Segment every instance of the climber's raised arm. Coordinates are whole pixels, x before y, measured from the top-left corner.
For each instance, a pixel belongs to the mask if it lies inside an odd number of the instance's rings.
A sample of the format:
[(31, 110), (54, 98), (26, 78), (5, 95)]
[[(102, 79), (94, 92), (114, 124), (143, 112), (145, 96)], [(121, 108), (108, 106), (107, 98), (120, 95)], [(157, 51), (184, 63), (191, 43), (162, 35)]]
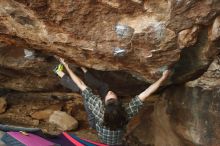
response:
[(170, 74), (170, 70), (165, 70), (163, 73), (162, 77), (154, 83), (151, 85), (144, 91), (137, 96), (139, 97), (141, 101), (143, 101), (158, 89), (162, 84), (168, 77)]
[(70, 69), (68, 65), (64, 60), (63, 58), (59, 58), (60, 62), (63, 64), (71, 78), (80, 89), (82, 91), (86, 89), (87, 87), (83, 81)]

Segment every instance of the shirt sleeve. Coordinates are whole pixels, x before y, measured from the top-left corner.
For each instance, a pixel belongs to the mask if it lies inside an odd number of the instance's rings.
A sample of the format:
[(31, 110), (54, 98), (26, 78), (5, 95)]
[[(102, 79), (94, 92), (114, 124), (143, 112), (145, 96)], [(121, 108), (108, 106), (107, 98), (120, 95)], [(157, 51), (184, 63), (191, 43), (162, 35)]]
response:
[(95, 117), (97, 119), (101, 122), (103, 122), (104, 112), (105, 111), (101, 109), (105, 109), (103, 108), (103, 104), (99, 96), (93, 94), (92, 89), (87, 87), (86, 89), (82, 91), (82, 95), (83, 97), (86, 101), (86, 103), (89, 109), (91, 110)]
[(140, 109), (143, 105), (143, 103), (138, 96), (135, 96), (129, 103), (126, 109), (128, 116), (129, 120), (130, 119), (138, 113)]

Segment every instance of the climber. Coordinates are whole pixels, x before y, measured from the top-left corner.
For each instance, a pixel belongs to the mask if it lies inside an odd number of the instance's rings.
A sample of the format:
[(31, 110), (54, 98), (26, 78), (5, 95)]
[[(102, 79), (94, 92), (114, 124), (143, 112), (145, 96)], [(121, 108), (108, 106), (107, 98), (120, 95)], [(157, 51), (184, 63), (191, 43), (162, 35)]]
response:
[[(84, 101), (84, 105), (89, 117), (89, 122), (90, 126), (96, 130), (101, 141), (106, 144), (111, 145), (122, 145), (122, 140), (125, 130), (126, 125), (131, 118), (138, 113), (139, 109), (142, 107), (144, 100), (157, 90), (168, 77), (170, 73), (170, 70), (165, 70), (162, 75), (160, 79), (154, 83), (144, 91), (135, 97), (131, 100), (126, 108), (122, 106), (122, 104), (120, 100), (114, 92), (109, 90), (107, 85), (103, 83), (104, 87), (102, 92), (100, 88), (102, 95), (100, 96), (104, 97), (103, 101), (98, 95), (94, 95), (91, 88), (90, 88), (70, 69), (68, 65), (64, 60), (65, 59), (59, 58), (60, 61), (64, 66), (70, 76), (72, 80), (71, 82), (69, 78), (62, 70), (62, 66), (57, 68), (56, 72), (61, 79), (62, 84), (71, 89), (75, 91), (81, 90)], [(92, 80), (95, 79), (88, 71), (87, 69), (82, 67), (82, 71), (89, 76)]]
[[(84, 73), (84, 77), (86, 84), (90, 85), (89, 86), (94, 88), (97, 89), (99, 95), (104, 98), (107, 94), (109, 90), (109, 85), (104, 82), (101, 81), (96, 78), (85, 68), (81, 67), (81, 69)], [(61, 85), (73, 91), (78, 93), (80, 92), (80, 88), (76, 85), (70, 77), (63, 72), (64, 68), (63, 69), (63, 64), (59, 64), (54, 70), (54, 71), (61, 79), (60, 81)], [(95, 129), (95, 121), (94, 123), (95, 118), (91, 111), (88, 107), (85, 100), (84, 101), (84, 107), (87, 113), (88, 117), (88, 121), (91, 128)], [(77, 70), (78, 72), (80, 71), (78, 70)]]

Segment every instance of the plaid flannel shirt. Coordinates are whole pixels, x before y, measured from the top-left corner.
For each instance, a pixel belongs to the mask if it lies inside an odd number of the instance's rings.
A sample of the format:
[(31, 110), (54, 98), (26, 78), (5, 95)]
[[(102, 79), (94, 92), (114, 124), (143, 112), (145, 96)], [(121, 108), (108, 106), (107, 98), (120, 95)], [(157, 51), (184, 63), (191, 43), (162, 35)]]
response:
[[(122, 140), (124, 133), (125, 128), (120, 129), (116, 130), (111, 130), (103, 125), (104, 113), (104, 105), (102, 101), (99, 96), (93, 94), (91, 89), (90, 88), (86, 88), (83, 92), (82, 90), (82, 95), (85, 99), (87, 104), (88, 104), (89, 109), (91, 109), (93, 114), (94, 114), (96, 121), (96, 128), (99, 137), (102, 142), (109, 145), (118, 145), (122, 144)], [(142, 107), (143, 103), (139, 98), (138, 96), (135, 96), (129, 103), (127, 107), (126, 106), (126, 110), (128, 117), (128, 119), (130, 119), (135, 115), (136, 115), (141, 107)]]

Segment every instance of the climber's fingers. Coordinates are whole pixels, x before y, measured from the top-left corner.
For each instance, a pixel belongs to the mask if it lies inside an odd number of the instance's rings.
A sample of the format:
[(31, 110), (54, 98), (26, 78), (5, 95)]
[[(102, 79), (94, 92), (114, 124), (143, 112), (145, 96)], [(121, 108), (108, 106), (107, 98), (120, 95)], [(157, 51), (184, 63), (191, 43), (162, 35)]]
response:
[(170, 70), (166, 70), (163, 72), (163, 76), (166, 77), (170, 76), (172, 71)]

